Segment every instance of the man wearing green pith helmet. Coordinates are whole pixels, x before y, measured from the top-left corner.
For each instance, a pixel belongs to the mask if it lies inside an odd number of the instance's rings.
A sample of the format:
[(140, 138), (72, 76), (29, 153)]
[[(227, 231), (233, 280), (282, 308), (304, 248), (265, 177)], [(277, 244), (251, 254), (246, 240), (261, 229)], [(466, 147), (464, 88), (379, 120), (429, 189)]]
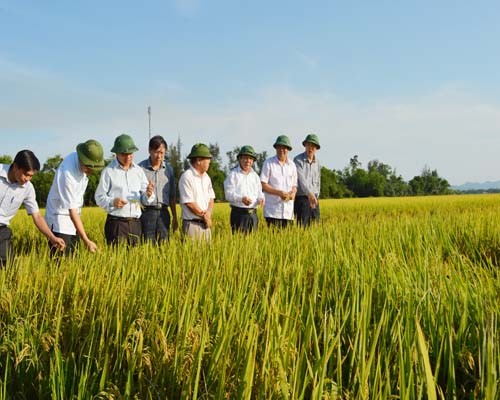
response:
[(116, 244), (123, 241), (130, 245), (137, 245), (141, 239), (142, 231), (140, 219), (142, 206), (151, 205), (155, 199), (153, 182), (149, 182), (143, 169), (133, 162), (133, 153), (138, 150), (132, 138), (128, 135), (122, 134), (116, 138), (111, 152), (116, 153), (116, 158), (102, 171), (99, 183), (95, 193), (96, 203), (108, 213), (105, 225), (105, 236), (108, 244)]
[(214, 204), (215, 194), (213, 189), (211, 180), (207, 173), (212, 157), (208, 147), (202, 143), (196, 143), (192, 148), (188, 158), (190, 163), (190, 167), (184, 171), (179, 180), (179, 190), (182, 213), (182, 233), (186, 237), (210, 241), (211, 237), (212, 215), (212, 211)]
[[(65, 254), (69, 255), (73, 251), (80, 238), (90, 252), (94, 252), (98, 249), (96, 243), (89, 239), (84, 228), (80, 215), (86, 188), (88, 184), (88, 176), (101, 171), (104, 166), (103, 148), (100, 143), (92, 139), (77, 145), (76, 151), (66, 156), (57, 169), (48, 195), (45, 218), (54, 235), (63, 239), (66, 243)], [(57, 248), (50, 243), (50, 251), (53, 257), (56, 253)]]
[(260, 175), (263, 191), (265, 195), (264, 216), (268, 226), (281, 227), (285, 227), (294, 219), (293, 208), (293, 204), (297, 189), (297, 172), (295, 164), (288, 157), (288, 152), (292, 150), (290, 139), (285, 135), (279, 135), (273, 146), (276, 150), (276, 156), (268, 158), (264, 163)]
[(298, 224), (305, 227), (319, 220), (320, 216), (319, 201), (321, 179), (320, 177), (321, 167), (316, 156), (316, 151), (320, 149), (319, 140), (317, 134), (308, 134), (302, 143), (306, 151), (298, 155), (294, 158), (294, 162), (297, 168), (298, 178), (298, 188), (294, 206), (294, 211)]
[(233, 232), (240, 231), (244, 233), (248, 233), (258, 228), (257, 207), (264, 204), (264, 197), (259, 176), (253, 169), (253, 164), (257, 156), (255, 151), (252, 146), (246, 145), (240, 148), (237, 156), (239, 165), (231, 170), (224, 182), (224, 189), (226, 200), (229, 201), (231, 209), (230, 220), (230, 224)]

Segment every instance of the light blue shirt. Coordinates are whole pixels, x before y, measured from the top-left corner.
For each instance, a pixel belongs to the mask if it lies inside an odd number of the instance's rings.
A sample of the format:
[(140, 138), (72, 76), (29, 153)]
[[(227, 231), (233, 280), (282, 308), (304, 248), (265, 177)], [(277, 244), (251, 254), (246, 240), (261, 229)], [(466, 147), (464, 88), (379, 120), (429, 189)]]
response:
[(28, 214), (31, 215), (40, 212), (36, 200), (35, 190), (31, 182), (21, 185), (16, 182), (10, 182), (8, 178), (8, 172), (11, 165), (4, 164), (0, 164), (0, 224), (9, 225), (11, 220), (23, 203)]
[(150, 159), (149, 157), (138, 164), (144, 169), (147, 179), (154, 182), (155, 186), (154, 190), (156, 198), (155, 204), (164, 204), (169, 205), (169, 203), (175, 199), (176, 193), (175, 181), (173, 168), (163, 160), (162, 164), (158, 170), (153, 170)]
[(321, 168), (316, 156), (314, 158), (311, 163), (308, 158), (306, 152), (305, 152), (298, 155), (293, 159), (297, 169), (298, 181), (297, 196), (308, 196), (310, 192), (318, 197), (320, 192), (320, 185), (321, 181), (320, 174)]
[[(105, 210), (109, 214), (117, 217), (138, 218), (141, 216), (141, 205), (150, 205), (154, 204), (155, 198), (154, 192), (148, 199), (146, 192), (148, 184), (148, 180), (143, 169), (134, 162), (126, 171), (115, 158), (107, 167), (103, 169), (98, 186), (95, 193), (95, 199), (97, 204)], [(114, 207), (113, 202), (115, 198), (120, 198), (126, 200), (127, 204), (122, 208), (118, 208)]]

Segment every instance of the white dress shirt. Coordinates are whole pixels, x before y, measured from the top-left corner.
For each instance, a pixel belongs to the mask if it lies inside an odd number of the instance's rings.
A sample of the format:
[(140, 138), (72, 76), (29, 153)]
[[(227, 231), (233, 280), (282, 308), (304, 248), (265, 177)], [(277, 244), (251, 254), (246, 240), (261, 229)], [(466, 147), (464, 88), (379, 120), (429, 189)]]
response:
[(215, 199), (215, 195), (210, 178), (206, 172), (200, 175), (191, 165), (188, 169), (183, 172), (179, 180), (179, 192), (182, 211), (182, 219), (187, 220), (200, 219), (200, 217), (192, 212), (186, 205), (186, 203), (196, 203), (201, 210), (205, 211), (207, 210), (211, 199)]
[[(230, 204), (237, 207), (255, 209), (259, 203), (259, 199), (263, 199), (264, 195), (262, 191), (262, 187), (260, 179), (256, 172), (252, 168), (248, 174), (243, 171), (239, 165), (230, 171), (224, 182), (225, 198)], [(252, 202), (250, 205), (245, 205), (242, 201), (243, 197), (251, 198)]]
[[(266, 159), (263, 165), (261, 172), (260, 179), (262, 183), (267, 183), (275, 189), (287, 192), (291, 191), (293, 187), (297, 187), (297, 171), (294, 162), (288, 158), (282, 165), (276, 156)], [(265, 199), (264, 212), (264, 216), (269, 218), (293, 220), (294, 216), (293, 200), (283, 201), (280, 196), (264, 192)]]
[(54, 232), (70, 235), (76, 235), (76, 229), (69, 215), (69, 209), (77, 209), (79, 215), (83, 204), (84, 195), (88, 184), (88, 178), (81, 169), (77, 153), (73, 152), (64, 159), (57, 169), (48, 195), (47, 201), (45, 218), (48, 225)]

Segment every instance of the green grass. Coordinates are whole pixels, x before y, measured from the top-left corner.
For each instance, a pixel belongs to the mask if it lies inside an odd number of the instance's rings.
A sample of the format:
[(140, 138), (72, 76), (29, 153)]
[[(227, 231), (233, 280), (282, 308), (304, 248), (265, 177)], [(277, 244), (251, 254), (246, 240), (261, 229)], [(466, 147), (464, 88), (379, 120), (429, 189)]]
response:
[(89, 234), (101, 247), (95, 256), (81, 248), (76, 255), (55, 266), (48, 257), (47, 242), (21, 212), (12, 223), (19, 256), (11, 267), (0, 272), (0, 399), (15, 398), (137, 398), (141, 399), (216, 398), (254, 398), (357, 399), (498, 398), (500, 373), (499, 329), (500, 325), (500, 195), (393, 199), (331, 200), (321, 202), (322, 224), (306, 231), (296, 227), (280, 231), (267, 229), (260, 214), (261, 230), (251, 236), (230, 235), (228, 204), (216, 205), (212, 244), (182, 241), (178, 233), (165, 246), (107, 249), (103, 236), (104, 213), (98, 209), (84, 209), (83, 219)]

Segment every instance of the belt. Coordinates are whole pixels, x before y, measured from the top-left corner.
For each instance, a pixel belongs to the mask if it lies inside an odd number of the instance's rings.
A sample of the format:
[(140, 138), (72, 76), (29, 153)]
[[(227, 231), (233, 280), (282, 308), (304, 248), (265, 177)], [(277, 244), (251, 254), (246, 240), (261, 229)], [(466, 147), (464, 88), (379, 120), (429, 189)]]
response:
[(205, 221), (201, 219), (187, 219), (183, 221), (185, 221), (195, 223), (200, 223), (205, 224)]
[(256, 212), (256, 209), (254, 208), (244, 208), (231, 205), (232, 210), (233, 210), (238, 213), (245, 214), (251, 214)]
[(167, 210), (169, 205), (163, 204), (160, 205), (148, 206), (144, 206), (144, 209), (147, 210)]
[(140, 218), (132, 217), (123, 217), (115, 216), (108, 214), (108, 216), (107, 218), (111, 220), (122, 221), (126, 222), (135, 221), (139, 219)]

